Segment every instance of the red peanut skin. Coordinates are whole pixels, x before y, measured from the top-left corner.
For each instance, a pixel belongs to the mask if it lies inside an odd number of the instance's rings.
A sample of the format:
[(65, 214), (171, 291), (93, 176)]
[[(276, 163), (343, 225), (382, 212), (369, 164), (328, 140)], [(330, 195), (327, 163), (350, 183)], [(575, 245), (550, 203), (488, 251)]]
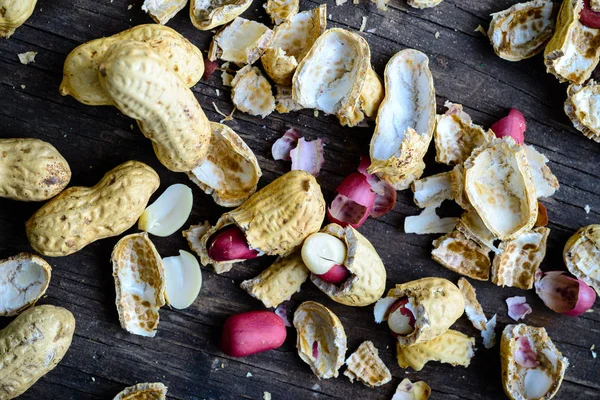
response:
[(282, 319), (274, 313), (269, 311), (251, 311), (244, 313), (236, 314), (229, 317), (224, 325), (221, 338), (221, 348), (224, 353), (233, 357), (245, 357), (254, 354), (278, 348), (284, 343), (287, 333), (285, 326)]
[(350, 272), (344, 265), (336, 264), (327, 272), (325, 274), (317, 275), (316, 276), (328, 283), (335, 285), (337, 285), (343, 282), (350, 276)]

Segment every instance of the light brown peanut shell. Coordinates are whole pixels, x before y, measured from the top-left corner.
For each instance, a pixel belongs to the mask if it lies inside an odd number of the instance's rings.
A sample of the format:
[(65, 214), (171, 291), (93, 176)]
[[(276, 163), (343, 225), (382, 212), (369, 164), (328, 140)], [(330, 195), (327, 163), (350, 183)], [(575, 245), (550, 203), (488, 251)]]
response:
[(432, 258), (446, 268), (459, 274), (470, 277), (474, 279), (485, 281), (489, 279), (491, 264), (489, 253), (489, 248), (480, 246), (478, 243), (468, 238), (459, 231), (455, 230), (454, 231), (437, 239), (433, 243)]
[(267, 0), (265, 9), (267, 13), (271, 18), (273, 24), (278, 25), (287, 21), (294, 17), (298, 13), (299, 9), (299, 0)]
[(68, 56), (63, 67), (63, 78), (59, 90), (62, 96), (70, 95), (83, 104), (92, 105), (113, 105), (113, 100), (102, 87), (98, 78), (98, 66), (103, 60), (107, 50), (118, 41), (133, 40), (146, 43), (162, 56), (170, 69), (180, 76), (186, 86), (192, 87), (200, 80), (204, 72), (204, 63), (201, 51), (179, 33), (168, 27), (156, 24), (144, 24), (129, 29), (109, 37), (96, 39), (83, 44), (74, 49)]
[(569, 271), (575, 276), (594, 288), (600, 296), (600, 225), (596, 224), (580, 228), (567, 242), (564, 247), (563, 256), (566, 265)]
[(125, 236), (117, 242), (111, 255), (111, 260), (113, 267), (113, 276), (115, 281), (116, 303), (120, 323), (122, 328), (133, 334), (151, 337), (155, 336), (159, 321), (159, 310), (165, 303), (165, 273), (162, 260), (153, 243), (149, 239), (148, 234), (144, 232)]
[(300, 251), (296, 251), (290, 255), (278, 258), (275, 262), (256, 277), (250, 280), (242, 281), (240, 287), (248, 292), (251, 296), (260, 300), (268, 308), (272, 307), (275, 308), (285, 301), (289, 300), (291, 296), (299, 291), (301, 286), (307, 279), (310, 272), (303, 262)]
[(355, 379), (372, 388), (383, 385), (391, 381), (392, 376), (388, 368), (379, 356), (377, 349), (371, 341), (363, 341), (354, 353), (352, 353), (346, 361), (347, 368), (344, 373), (350, 380), (353, 384)]
[(407, 335), (397, 337), (398, 343), (403, 346), (408, 346), (429, 341), (441, 335), (464, 313), (464, 301), (461, 291), (451, 282), (443, 278), (429, 277), (397, 285), (387, 293), (387, 297), (399, 298), (406, 297), (413, 299), (415, 308), (415, 319), (414, 331)]
[(218, 26), (223, 25), (231, 21), (248, 9), (253, 2), (249, 0), (191, 0), (190, 5), (190, 18), (193, 25), (200, 30), (210, 30)]
[(211, 134), (209, 122), (193, 93), (164, 60), (162, 56), (145, 43), (133, 41), (120, 41), (108, 49), (104, 59), (97, 68), (101, 85), (113, 100), (116, 107), (124, 114), (137, 120), (139, 126), (144, 135), (153, 142), (153, 147), (159, 161), (170, 170), (176, 172), (185, 172), (190, 171), (204, 161), (207, 155)]
[(32, 14), (38, 0), (0, 0), (0, 9), (4, 11), (0, 15), (0, 37), (9, 38), (17, 28), (21, 26)]
[(224, 207), (235, 207), (241, 204), (256, 191), (257, 185), (262, 173), (256, 157), (253, 152), (241, 138), (229, 127), (223, 124), (210, 122), (211, 136), (207, 159), (191, 171), (187, 173), (188, 177), (207, 194), (211, 195), (217, 204)]
[(51, 266), (42, 258), (32, 254), (26, 253), (22, 253), (4, 260), (0, 260), (0, 316), (12, 316), (16, 315), (26, 308), (34, 305), (45, 293), (49, 285), (51, 277)]
[(285, 256), (294, 251), (304, 240), (309, 235), (319, 230), (325, 215), (325, 202), (319, 185), (313, 176), (304, 171), (298, 170), (293, 170), (281, 176), (254, 194), (239, 207), (222, 215), (215, 225), (208, 229), (184, 234), (193, 245), (192, 249), (197, 252), (203, 266), (213, 265), (217, 273), (225, 272), (231, 269), (232, 264), (244, 260), (232, 260), (228, 262), (216, 262), (208, 256), (207, 243), (213, 234), (227, 225), (236, 224), (244, 233), (251, 248), (255, 249), (267, 255)]
[(133, 226), (144, 210), (150, 197), (159, 186), (159, 177), (152, 168), (142, 162), (130, 161), (118, 166), (104, 175), (100, 182), (93, 187), (71, 187), (41, 207), (26, 223), (26, 233), (32, 247), (41, 254), (55, 257), (73, 254), (94, 241), (108, 237), (116, 236)]
[(568, 87), (567, 94), (568, 96), (564, 104), (564, 108), (565, 112), (570, 119), (576, 129), (583, 133), (586, 137), (600, 143), (600, 113), (597, 107), (600, 97), (600, 84), (592, 79), (582, 85), (577, 85), (573, 84)]
[(145, 0), (142, 6), (142, 10), (148, 13), (149, 16), (158, 24), (165, 24), (187, 5), (188, 0), (160, 0), (157, 4), (156, 0)]
[(397, 357), (398, 363), (401, 368), (411, 367), (416, 371), (420, 371), (428, 361), (436, 361), (444, 363), (448, 363), (454, 366), (458, 365), (468, 367), (474, 354), (475, 339), (467, 336), (455, 330), (448, 330), (441, 335), (429, 341), (409, 346), (404, 346), (397, 342)]
[(523, 400), (527, 398), (524, 395), (524, 378), (527, 368), (520, 365), (516, 362), (514, 354), (518, 346), (517, 339), (522, 336), (528, 337), (531, 346), (531, 350), (535, 352), (541, 368), (548, 372), (553, 382), (548, 392), (538, 400), (548, 400), (554, 397), (558, 391), (562, 382), (566, 369), (569, 365), (568, 359), (561, 354), (552, 341), (544, 328), (531, 327), (524, 324), (519, 324), (515, 325), (507, 325), (503, 331), (500, 346), (500, 353), (502, 372), (502, 379), (504, 390), (509, 399), (514, 400)]
[(0, 331), (0, 399), (12, 399), (18, 397), (31, 387), (39, 379), (54, 368), (60, 362), (70, 346), (75, 327), (75, 320), (71, 312), (63, 308), (50, 305), (42, 305), (28, 309), (22, 313), (5, 328)]
[(300, 305), (294, 314), (293, 324), (297, 331), (297, 345), (298, 353), (302, 360), (310, 366), (314, 374), (320, 379), (327, 379), (339, 377), (339, 368), (344, 364), (344, 359), (347, 347), (347, 338), (343, 327), (338, 317), (326, 307), (316, 302), (306, 301)]
[(158, 382), (156, 383), (140, 383), (126, 388), (117, 395), (113, 400), (166, 400), (167, 387), (163, 384)]
[(344, 242), (347, 248), (347, 255), (343, 265), (351, 272), (349, 278), (339, 287), (324, 281), (314, 274), (311, 274), (311, 281), (321, 290), (336, 302), (350, 306), (365, 306), (373, 303), (380, 299), (385, 289), (386, 275), (386, 269), (380, 257), (370, 242), (361, 234), (350, 226), (344, 228), (336, 224), (329, 224), (320, 231), (338, 238)]
[(37, 139), (29, 138), (0, 139), (0, 197), (21, 201), (40, 201), (47, 200), (55, 196), (65, 188), (71, 179), (71, 171), (69, 165), (55, 147), (48, 143)]

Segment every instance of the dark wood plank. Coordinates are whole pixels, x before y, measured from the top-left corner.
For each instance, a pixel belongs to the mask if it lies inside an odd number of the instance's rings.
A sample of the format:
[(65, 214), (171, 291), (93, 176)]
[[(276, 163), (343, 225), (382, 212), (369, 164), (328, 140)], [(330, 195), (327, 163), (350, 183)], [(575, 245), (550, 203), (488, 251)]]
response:
[[(170, 399), (261, 399), (266, 390), (276, 399), (352, 399), (357, 398), (390, 399), (400, 379), (425, 380), (433, 389), (433, 399), (504, 399), (500, 381), (498, 347), (485, 351), (479, 338), (477, 354), (468, 370), (431, 362), (419, 373), (396, 366), (393, 338), (372, 320), (372, 307), (350, 308), (334, 303), (309, 283), (289, 303), (291, 311), (303, 301), (314, 298), (332, 309), (347, 327), (349, 352), (365, 340), (373, 340), (394, 377), (392, 384), (373, 390), (341, 378), (320, 382), (295, 353), (295, 332), (290, 328), (287, 341), (280, 349), (242, 359), (231, 359), (220, 352), (217, 345), (222, 323), (232, 313), (263, 308), (238, 287), (240, 282), (256, 275), (273, 260), (261, 259), (243, 264), (221, 277), (203, 269), (204, 283), (200, 296), (191, 307), (183, 311), (163, 309), (157, 338), (151, 339), (131, 335), (120, 328), (114, 302), (114, 286), (109, 258), (117, 237), (92, 244), (70, 257), (49, 259), (54, 268), (52, 283), (42, 303), (61, 305), (74, 312), (78, 324), (72, 347), (58, 367), (33, 386), (22, 399), (109, 399), (126, 386), (145, 381), (161, 381), (168, 385)], [(361, 33), (370, 43), (374, 67), (381, 74), (389, 57), (407, 46), (422, 50), (430, 57), (440, 113), (446, 100), (463, 104), (476, 122), (488, 126), (511, 107), (518, 107), (528, 120), (527, 141), (550, 157), (550, 166), (561, 182), (561, 189), (547, 204), (552, 230), (544, 269), (563, 269), (561, 251), (566, 239), (579, 227), (597, 222), (600, 211), (600, 147), (575, 131), (561, 109), (566, 88), (545, 72), (541, 57), (513, 64), (495, 57), (485, 37), (473, 30), (480, 24), (487, 28), (490, 13), (510, 7), (514, 0), (447, 0), (434, 9), (420, 11), (408, 7), (403, 0), (392, 0), (388, 13), (377, 10), (373, 3), (336, 5), (328, 0), (329, 26), (357, 30), (366, 15), (368, 32)], [(0, 41), (0, 137), (36, 137), (53, 143), (69, 161), (73, 171), (72, 185), (93, 185), (108, 169), (133, 158), (155, 167), (161, 178), (161, 190), (176, 182), (190, 184), (183, 174), (169, 173), (155, 158), (150, 144), (129, 120), (112, 107), (88, 107), (58, 93), (64, 59), (77, 44), (151, 21), (140, 9), (141, 1), (105, 0), (40, 0), (33, 16), (8, 40)], [(306, 136), (327, 138), (326, 161), (319, 181), (329, 202), (340, 180), (356, 168), (360, 153), (367, 153), (372, 128), (341, 128), (335, 118), (305, 110), (287, 115), (274, 114), (262, 120), (236, 111), (235, 120), (228, 123), (254, 150), (264, 171), (261, 187), (289, 169), (289, 163), (272, 161), (269, 147), (290, 126), (295, 126)], [(532, 291), (496, 287), (489, 282), (474, 282), (486, 314), (498, 313), (498, 333), (509, 321), (504, 298), (524, 294), (535, 311), (525, 321), (534, 326), (545, 326), (558, 347), (572, 361), (557, 399), (591, 399), (600, 397), (600, 373), (589, 349), (593, 343), (600, 347), (600, 317), (596, 311), (574, 319), (548, 311)], [(425, 276), (440, 276), (456, 281), (459, 277), (432, 261), (429, 254), (434, 235), (406, 235), (402, 231), (404, 217), (418, 213), (409, 191), (400, 192), (394, 210), (378, 220), (370, 219), (361, 229), (381, 254), (388, 271), (388, 286)], [(30, 249), (25, 237), (24, 222), (39, 206), (0, 199), (0, 259)], [(216, 75), (192, 88), (211, 121), (220, 119), (211, 102), (227, 113), (231, 110), (230, 91)], [(186, 8), (169, 24), (202, 49), (207, 49), (213, 33), (197, 31), (190, 23)], [(216, 219), (224, 210), (194, 187), (195, 203), (189, 223)], [(179, 234), (166, 238), (153, 238), (161, 255), (168, 256), (188, 247)], [(243, 16), (260, 21), (269, 21), (258, 1)], [(36, 64), (20, 65), (16, 54), (37, 50)], [(474, 336), (478, 334), (464, 317), (457, 322), (456, 329)], [(427, 173), (441, 171), (429, 153)], [(301, 9), (316, 7), (320, 1), (302, 0)], [(7, 318), (0, 320), (0, 327), (9, 323)], [(589, 215), (584, 210), (584, 205), (592, 206)]]

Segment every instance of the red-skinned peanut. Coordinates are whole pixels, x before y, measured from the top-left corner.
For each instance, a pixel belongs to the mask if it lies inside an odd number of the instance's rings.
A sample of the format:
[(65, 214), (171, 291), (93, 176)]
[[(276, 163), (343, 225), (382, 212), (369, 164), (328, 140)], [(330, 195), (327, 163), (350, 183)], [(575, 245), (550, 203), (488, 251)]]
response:
[(339, 264), (335, 264), (329, 271), (324, 274), (315, 275), (324, 281), (334, 285), (337, 285), (344, 282), (350, 275), (350, 271), (344, 266)]
[(283, 320), (275, 313), (268, 311), (252, 311), (233, 315), (228, 318), (223, 328), (221, 339), (221, 348), (224, 353), (233, 357), (245, 357), (254, 354), (278, 348), (284, 343), (287, 333)]
[(414, 329), (415, 321), (415, 317), (412, 311), (405, 306), (409, 303), (408, 297), (403, 297), (394, 303), (390, 309), (388, 319), (388, 325), (393, 335), (406, 335), (411, 333)]
[(235, 225), (229, 225), (216, 232), (209, 240), (207, 245), (208, 255), (210, 258), (218, 262), (224, 262), (234, 260), (243, 260), (255, 258), (259, 256), (259, 252), (250, 248), (244, 234), (240, 228)]

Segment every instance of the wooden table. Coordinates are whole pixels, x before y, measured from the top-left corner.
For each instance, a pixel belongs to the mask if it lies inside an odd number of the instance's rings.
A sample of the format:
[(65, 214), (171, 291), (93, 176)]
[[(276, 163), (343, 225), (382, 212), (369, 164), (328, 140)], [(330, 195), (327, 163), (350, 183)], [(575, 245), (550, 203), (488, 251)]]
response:
[[(267, 257), (237, 266), (222, 276), (203, 268), (204, 283), (200, 296), (190, 308), (180, 311), (163, 308), (156, 338), (133, 336), (119, 327), (110, 255), (118, 237), (99, 241), (70, 256), (50, 259), (54, 274), (46, 297), (39, 302), (67, 307), (76, 316), (77, 326), (72, 346), (61, 363), (23, 395), (22, 399), (108, 399), (134, 383), (162, 381), (169, 387), (169, 399), (262, 399), (265, 391), (275, 399), (390, 399), (398, 383), (404, 378), (426, 381), (433, 389), (433, 399), (505, 399), (501, 386), (498, 347), (486, 351), (470, 322), (463, 316), (454, 328), (477, 337), (478, 350), (468, 369), (430, 362), (421, 372), (400, 369), (395, 360), (394, 340), (385, 327), (373, 323), (372, 307), (350, 308), (333, 302), (308, 281), (287, 306), (293, 311), (303, 300), (316, 300), (331, 308), (339, 317), (347, 330), (349, 353), (365, 340), (373, 340), (394, 377), (393, 382), (374, 390), (342, 377), (320, 382), (296, 354), (294, 329), (280, 349), (241, 359), (228, 358), (217, 348), (222, 322), (233, 313), (262, 308), (262, 304), (238, 287), (241, 281), (255, 276), (273, 260)], [(600, 208), (600, 146), (577, 133), (562, 110), (566, 87), (545, 72), (541, 56), (515, 64), (496, 58), (486, 38), (474, 30), (480, 24), (487, 28), (490, 13), (508, 8), (515, 0), (447, 0), (436, 8), (422, 11), (412, 9), (402, 0), (392, 0), (388, 12), (378, 11), (374, 4), (361, 0), (362, 5), (328, 3), (329, 26), (358, 31), (364, 15), (368, 17), (364, 36), (370, 44), (374, 66), (381, 75), (389, 57), (408, 46), (425, 52), (430, 58), (440, 113), (446, 100), (463, 104), (476, 122), (487, 127), (514, 106), (527, 117), (526, 140), (548, 156), (562, 188), (547, 202), (551, 231), (544, 269), (563, 269), (562, 248), (568, 237), (579, 227), (598, 222)], [(72, 185), (93, 186), (107, 170), (129, 159), (149, 163), (161, 176), (161, 191), (177, 181), (193, 186), (184, 174), (169, 173), (156, 159), (151, 146), (131, 120), (111, 107), (88, 107), (58, 93), (64, 57), (78, 44), (151, 21), (140, 9), (141, 1), (105, 0), (40, 0), (33, 16), (8, 40), (0, 40), (0, 137), (36, 137), (53, 143), (69, 162), (73, 171)], [(285, 115), (275, 113), (263, 120), (236, 111), (234, 121), (227, 123), (254, 149), (264, 173), (260, 187), (289, 170), (290, 163), (272, 161), (270, 146), (291, 125), (307, 137), (326, 137), (325, 164), (319, 179), (328, 202), (340, 181), (357, 167), (359, 154), (366, 153), (373, 128), (342, 128), (334, 117), (321, 115), (315, 119), (312, 109)], [(498, 335), (509, 320), (504, 298), (524, 294), (535, 311), (524, 320), (531, 325), (545, 327), (556, 345), (571, 361), (557, 399), (600, 399), (600, 359), (593, 359), (590, 346), (600, 347), (600, 313), (594, 312), (575, 318), (555, 314), (531, 291), (498, 287), (489, 282), (473, 282), (487, 316), (498, 313)], [(430, 259), (431, 241), (440, 235), (404, 235), (403, 218), (419, 213), (409, 191), (399, 192), (395, 209), (379, 220), (369, 219), (360, 230), (378, 250), (388, 270), (387, 286), (426, 276), (441, 276), (456, 282), (459, 277)], [(0, 259), (31, 249), (25, 237), (24, 222), (41, 205), (0, 199)], [(228, 113), (231, 109), (230, 88), (223, 86), (218, 73), (193, 88), (210, 121), (220, 120), (211, 103)], [(216, 206), (210, 197), (194, 187), (195, 202), (189, 224), (216, 220), (225, 210)], [(187, 7), (169, 24), (202, 49), (207, 49), (213, 33), (198, 31), (191, 25)], [(152, 238), (162, 256), (169, 256), (189, 247), (179, 233), (167, 238)], [(269, 20), (258, 0), (243, 16), (263, 22)], [(38, 51), (35, 64), (21, 65), (16, 55), (28, 51)], [(426, 175), (439, 171), (430, 151)], [(319, 2), (302, 0), (301, 10), (315, 8)], [(1, 327), (10, 321), (2, 318)]]

